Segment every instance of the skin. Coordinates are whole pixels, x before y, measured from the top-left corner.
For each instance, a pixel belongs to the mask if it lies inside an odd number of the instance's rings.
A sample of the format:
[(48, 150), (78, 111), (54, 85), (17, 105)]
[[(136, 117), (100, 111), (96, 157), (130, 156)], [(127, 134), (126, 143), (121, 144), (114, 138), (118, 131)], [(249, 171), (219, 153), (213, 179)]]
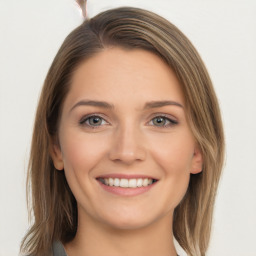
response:
[[(187, 189), (191, 173), (199, 173), (202, 168), (202, 155), (192, 134), (186, 119), (185, 100), (179, 83), (173, 71), (157, 56), (152, 53), (142, 50), (126, 50), (118, 48), (107, 48), (82, 63), (75, 72), (72, 81), (70, 90), (64, 103), (59, 126), (58, 141), (53, 147), (52, 156), (56, 169), (64, 170), (69, 185), (78, 203), (78, 229), (74, 240), (64, 246), (69, 256), (90, 255), (104, 256), (108, 255), (115, 256), (123, 255), (160, 256), (177, 255), (173, 242), (172, 223), (173, 211), (182, 199)], [(100, 176), (113, 173), (147, 175), (158, 179), (157, 183), (148, 191), (142, 194), (128, 197), (113, 194), (103, 190), (96, 178)], [(99, 106), (87, 106), (80, 101), (105, 101), (113, 107), (109, 108)], [(177, 103), (163, 106), (149, 106), (145, 108), (145, 104), (158, 101), (171, 101)], [(101, 117), (98, 126), (92, 126), (87, 115), (96, 115)], [(159, 126), (155, 118), (160, 116), (164, 116)]]

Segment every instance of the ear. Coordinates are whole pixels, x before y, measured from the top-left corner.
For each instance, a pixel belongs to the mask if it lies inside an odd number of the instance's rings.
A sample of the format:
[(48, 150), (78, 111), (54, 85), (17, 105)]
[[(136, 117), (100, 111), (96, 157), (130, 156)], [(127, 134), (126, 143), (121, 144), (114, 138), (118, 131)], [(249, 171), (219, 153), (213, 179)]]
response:
[(50, 154), (53, 161), (54, 166), (57, 170), (61, 170), (60, 171), (64, 169), (64, 165), (61, 149), (59, 143), (58, 144), (57, 139), (53, 139), (51, 142), (50, 150)]
[(190, 173), (192, 174), (196, 174), (201, 172), (203, 167), (203, 156), (201, 150), (197, 144), (196, 147), (195, 147), (193, 156), (191, 168)]

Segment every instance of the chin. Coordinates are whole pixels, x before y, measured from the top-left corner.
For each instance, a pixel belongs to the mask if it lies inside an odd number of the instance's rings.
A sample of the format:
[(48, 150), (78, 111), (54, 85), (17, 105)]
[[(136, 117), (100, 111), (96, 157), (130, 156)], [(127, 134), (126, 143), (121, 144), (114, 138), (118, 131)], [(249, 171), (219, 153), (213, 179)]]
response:
[(110, 228), (118, 230), (135, 230), (142, 229), (150, 225), (153, 222), (142, 220), (144, 219), (138, 220), (140, 219), (128, 218), (119, 218), (112, 221), (110, 220), (107, 222), (106, 223)]
[(106, 215), (102, 216), (102, 220), (105, 224), (111, 228), (118, 230), (131, 230), (142, 229), (148, 227), (156, 222), (164, 216), (154, 214), (151, 210), (151, 212), (139, 211), (140, 210), (134, 211), (123, 211), (119, 210), (118, 214), (113, 213), (113, 212), (108, 215)]

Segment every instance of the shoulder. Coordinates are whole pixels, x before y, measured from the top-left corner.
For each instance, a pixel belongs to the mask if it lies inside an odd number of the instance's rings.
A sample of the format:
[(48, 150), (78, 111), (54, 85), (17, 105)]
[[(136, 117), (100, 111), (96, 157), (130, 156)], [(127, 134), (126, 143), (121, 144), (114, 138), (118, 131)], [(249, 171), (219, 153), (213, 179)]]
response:
[(57, 241), (53, 243), (53, 256), (67, 256), (66, 252), (65, 251), (64, 247), (60, 241)]
[[(51, 256), (67, 256), (66, 252), (65, 251), (64, 247), (60, 241), (57, 241), (53, 243), (52, 247), (52, 251)], [(30, 254), (28, 255), (22, 255), (25, 256), (35, 256), (37, 255)]]

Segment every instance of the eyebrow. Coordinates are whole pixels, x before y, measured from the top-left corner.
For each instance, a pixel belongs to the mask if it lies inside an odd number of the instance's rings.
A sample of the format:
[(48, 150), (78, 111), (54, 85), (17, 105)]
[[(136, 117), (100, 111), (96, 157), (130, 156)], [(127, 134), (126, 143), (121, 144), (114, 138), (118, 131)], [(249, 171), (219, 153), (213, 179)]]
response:
[(114, 105), (108, 103), (103, 101), (87, 100), (82, 100), (78, 102), (70, 109), (70, 112), (75, 108), (79, 106), (94, 106), (103, 108), (112, 109), (114, 108)]
[(166, 100), (168, 101), (151, 101), (146, 103), (144, 107), (144, 109), (155, 108), (167, 106), (172, 105), (177, 106), (183, 108), (184, 108), (182, 104), (178, 103), (179, 102), (172, 101)]
[[(94, 106), (109, 109), (114, 109), (114, 105), (110, 104), (109, 103), (104, 101), (86, 100), (82, 100), (78, 102), (70, 109), (70, 112), (75, 108), (79, 106)], [(145, 103), (144, 108), (144, 109), (157, 108), (161, 107), (173, 105), (171, 106), (177, 106), (183, 108), (183, 105), (177, 102), (167, 100), (169, 101), (152, 101)]]

